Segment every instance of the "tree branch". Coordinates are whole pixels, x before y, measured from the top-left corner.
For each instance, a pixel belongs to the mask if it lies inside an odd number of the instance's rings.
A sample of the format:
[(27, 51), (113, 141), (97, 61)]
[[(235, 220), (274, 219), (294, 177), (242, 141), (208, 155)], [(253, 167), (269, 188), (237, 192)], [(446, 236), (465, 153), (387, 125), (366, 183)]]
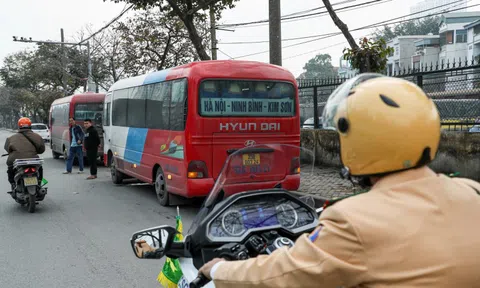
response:
[(184, 20), (186, 15), (180, 8), (177, 4), (175, 0), (166, 0), (170, 5), (175, 13), (180, 19)]
[(331, 18), (335, 24), (341, 31), (347, 40), (349, 44), (352, 49), (358, 49), (359, 47), (350, 33), (346, 24), (344, 23), (339, 19), (331, 5), (329, 0), (322, 0), (324, 4), (325, 7), (330, 15)]
[(170, 49), (171, 35), (168, 35), (167, 42), (166, 42), (163, 54), (161, 58), (161, 61), (160, 65), (159, 70), (164, 68), (166, 57)]
[(187, 15), (191, 15), (199, 11), (199, 10), (206, 9), (209, 5), (214, 4), (220, 0), (209, 0), (205, 2), (198, 0), (196, 1), (199, 2), (204, 2), (199, 4), (198, 5), (198, 6), (194, 8), (190, 9), (187, 11)]

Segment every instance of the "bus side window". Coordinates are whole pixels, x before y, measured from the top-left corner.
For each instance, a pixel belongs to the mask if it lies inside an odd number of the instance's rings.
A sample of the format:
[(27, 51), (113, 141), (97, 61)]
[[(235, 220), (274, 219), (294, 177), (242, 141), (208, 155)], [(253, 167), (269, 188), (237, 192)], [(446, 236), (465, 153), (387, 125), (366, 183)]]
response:
[(137, 127), (141, 128), (145, 127), (145, 112), (146, 108), (145, 105), (146, 99), (144, 91), (146, 87), (142, 86), (137, 87), (129, 88), (129, 93), (127, 111), (127, 127)]
[(105, 107), (105, 111), (103, 119), (103, 125), (106, 126), (110, 126), (110, 111), (111, 103), (109, 102), (110, 103), (106, 103)]
[(122, 126), (126, 127), (127, 125), (127, 118), (128, 96), (128, 89), (124, 89), (120, 90), (114, 91), (113, 96), (114, 99), (112, 103), (113, 103), (112, 114), (112, 125), (115, 126)]
[(169, 98), (168, 94), (170, 90), (168, 86), (170, 82), (162, 82), (145, 86), (146, 92), (146, 127), (153, 129), (168, 129), (168, 113), (166, 119), (164, 116), (164, 102), (165, 100), (169, 102)]
[(172, 86), (172, 91), (171, 106), (173, 111), (170, 114), (170, 130), (177, 131), (183, 131), (185, 128), (185, 109), (186, 101), (185, 101), (187, 94), (187, 83), (186, 79), (174, 80)]

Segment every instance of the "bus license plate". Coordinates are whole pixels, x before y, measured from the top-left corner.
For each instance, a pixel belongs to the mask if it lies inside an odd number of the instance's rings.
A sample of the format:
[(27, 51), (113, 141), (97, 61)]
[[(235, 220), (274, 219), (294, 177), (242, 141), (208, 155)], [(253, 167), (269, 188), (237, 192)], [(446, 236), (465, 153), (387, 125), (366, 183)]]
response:
[(25, 186), (34, 186), (38, 185), (38, 179), (35, 177), (27, 177), (23, 179), (24, 181)]
[(245, 166), (249, 166), (260, 165), (260, 154), (244, 154), (243, 157), (243, 165)]

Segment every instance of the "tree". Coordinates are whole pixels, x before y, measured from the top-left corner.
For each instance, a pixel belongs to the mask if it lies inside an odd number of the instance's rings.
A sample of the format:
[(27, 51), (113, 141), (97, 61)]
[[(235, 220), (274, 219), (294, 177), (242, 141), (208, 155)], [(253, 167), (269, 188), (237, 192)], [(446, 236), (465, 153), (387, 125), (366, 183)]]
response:
[(374, 33), (374, 38), (377, 40), (383, 38), (386, 42), (398, 36), (415, 35), (427, 35), (431, 32), (434, 36), (439, 34), (439, 27), (438, 23), (440, 15), (435, 17), (429, 17), (421, 19), (404, 22), (393, 27), (393, 29), (389, 26), (385, 25), (382, 29), (377, 29)]
[[(93, 69), (92, 75), (93, 81), (96, 85), (104, 90), (108, 90), (111, 85), (115, 82), (126, 76), (126, 69), (123, 65), (125, 54), (122, 48), (122, 41), (120, 33), (114, 28), (106, 29), (95, 35), (90, 40), (90, 51)], [(82, 28), (75, 39), (78, 42), (80, 42), (94, 34), (94, 32), (90, 24)]]
[(133, 4), (136, 9), (147, 9), (155, 7), (159, 8), (161, 12), (165, 12), (168, 17), (168, 23), (171, 20), (180, 19), (188, 32), (189, 37), (195, 49), (198, 56), (201, 60), (210, 60), (210, 56), (207, 54), (204, 43), (197, 29), (196, 25), (198, 22), (205, 23), (207, 18), (205, 13), (205, 10), (209, 9), (210, 5), (214, 5), (214, 9), (217, 20), (220, 20), (221, 12), (225, 9), (234, 7), (234, 2), (239, 0), (109, 0), (116, 3), (125, 2)]
[(32, 51), (21, 51), (8, 56), (4, 60), (4, 64), (0, 71), (0, 77), (7, 87), (1, 91), (0, 110), (3, 116), (12, 118), (14, 122), (20, 115), (31, 117), (33, 121), (47, 122), (49, 108), (52, 102), (64, 94), (62, 82), (66, 74), (67, 93), (72, 94), (85, 82), (82, 78), (86, 77), (87, 73), (86, 68), (86, 55), (75, 49), (67, 49), (67, 67), (64, 73), (61, 63), (61, 52), (60, 47), (52, 45), (39, 45), (37, 49)]
[(385, 42), (378, 41), (374, 42), (370, 41), (366, 38), (360, 41), (360, 47), (355, 41), (348, 29), (347, 25), (339, 19), (331, 5), (329, 0), (322, 0), (330, 16), (335, 24), (341, 31), (344, 36), (347, 40), (350, 46), (350, 49), (344, 49), (344, 59), (350, 60), (353, 68), (358, 69), (360, 73), (371, 72), (383, 72), (382, 63), (386, 62), (386, 58), (391, 51), (391, 48), (385, 46)]
[(12, 54), (8, 56), (4, 59), (3, 66), (0, 70), (0, 77), (4, 82), (6, 87), (17, 88), (24, 88), (29, 90), (34, 91), (38, 89), (38, 81), (39, 75), (37, 71), (37, 66), (34, 65), (35, 61), (35, 52), (26, 50)]
[(303, 68), (304, 72), (298, 77), (306, 79), (311, 78), (326, 78), (335, 76), (335, 70), (331, 62), (331, 56), (328, 54), (318, 54), (306, 63)]
[(361, 73), (364, 72), (383, 72), (386, 68), (388, 55), (394, 51), (394, 48), (386, 46), (386, 41), (381, 38), (374, 42), (370, 41), (365, 37), (359, 41), (360, 47), (351, 49), (345, 48), (343, 52), (345, 60), (350, 61), (353, 69), (359, 69)]
[[(130, 75), (135, 75), (153, 70), (160, 70), (198, 60), (199, 58), (195, 50), (190, 43), (188, 31), (183, 24), (178, 18), (169, 18), (167, 12), (154, 13), (153, 10), (145, 10), (119, 24), (116, 29), (119, 33), (119, 36), (122, 41), (121, 45), (124, 52), (124, 56), (123, 63)], [(196, 26), (202, 41), (202, 47), (208, 47), (208, 27), (203, 23), (197, 21)]]

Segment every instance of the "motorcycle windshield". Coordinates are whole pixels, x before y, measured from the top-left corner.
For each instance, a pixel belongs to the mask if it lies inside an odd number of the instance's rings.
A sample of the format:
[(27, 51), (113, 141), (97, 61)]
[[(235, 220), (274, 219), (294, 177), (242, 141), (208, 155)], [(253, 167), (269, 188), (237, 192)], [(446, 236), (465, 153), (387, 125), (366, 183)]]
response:
[(213, 209), (219, 202), (234, 194), (248, 191), (277, 188), (292, 191), (296, 191), (305, 193), (304, 201), (312, 206), (312, 199), (308, 198), (309, 193), (312, 188), (311, 182), (314, 176), (314, 153), (307, 149), (292, 145), (284, 144), (262, 144), (247, 147), (237, 150), (228, 156), (218, 177), (212, 189), (204, 201), (191, 226), (187, 234), (193, 234), (201, 222)]

